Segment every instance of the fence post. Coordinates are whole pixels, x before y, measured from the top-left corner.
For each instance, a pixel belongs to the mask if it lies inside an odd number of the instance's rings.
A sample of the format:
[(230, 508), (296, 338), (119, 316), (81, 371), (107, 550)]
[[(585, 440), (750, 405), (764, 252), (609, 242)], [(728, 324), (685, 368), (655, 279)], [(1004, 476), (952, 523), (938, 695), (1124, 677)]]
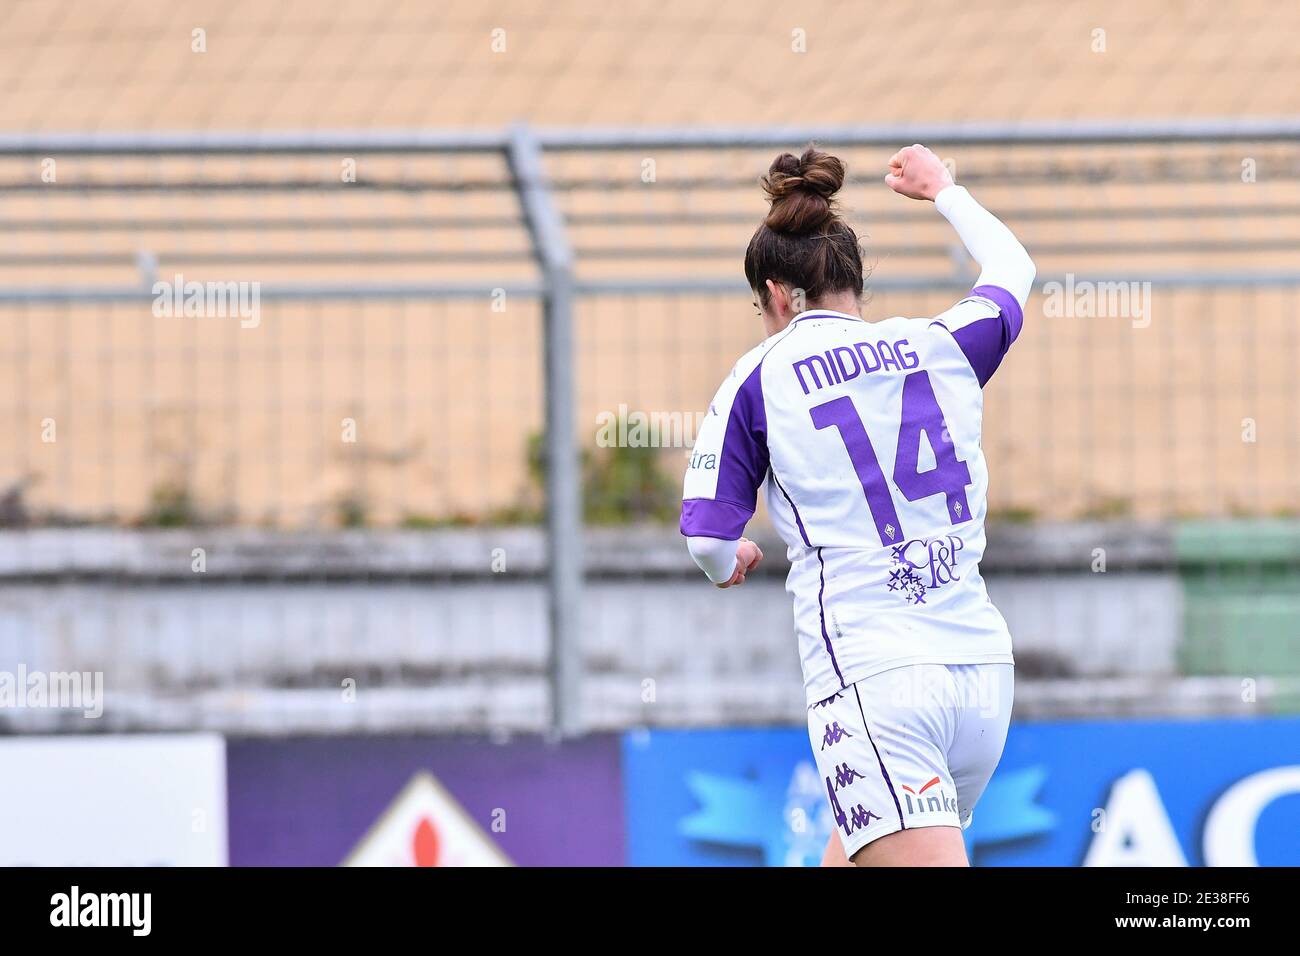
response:
[(508, 159), (543, 280), (546, 502), (548, 613), (550, 640), (551, 729), (562, 738), (581, 732), (581, 636), (583, 565), (580, 453), (575, 432), (576, 419), (573, 317), (574, 291), (572, 254), (559, 210), (555, 206), (545, 178), (540, 143), (527, 125), (517, 125), (510, 130)]

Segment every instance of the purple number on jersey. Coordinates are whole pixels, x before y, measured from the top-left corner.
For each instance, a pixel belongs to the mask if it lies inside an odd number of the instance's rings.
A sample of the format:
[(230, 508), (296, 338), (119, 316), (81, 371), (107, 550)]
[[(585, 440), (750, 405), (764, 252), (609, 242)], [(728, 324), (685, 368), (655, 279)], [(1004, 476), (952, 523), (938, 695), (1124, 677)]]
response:
[[(911, 372), (903, 381), (902, 410), (894, 472), (894, 482), (910, 502), (941, 493), (946, 495), (950, 521), (956, 525), (971, 519), (965, 488), (970, 484), (969, 469), (964, 461), (957, 458), (955, 447), (948, 434), (947, 425), (926, 371)], [(810, 414), (817, 430), (834, 426), (839, 432), (861, 484), (882, 545), (888, 546), (905, 539), (894, 502), (873, 446), (851, 398), (843, 396), (812, 408)], [(919, 470), (919, 451), (923, 433), (929, 438), (936, 462), (935, 467), (923, 472)]]
[[(966, 462), (957, 458), (957, 454), (927, 372), (923, 370), (908, 375), (903, 382), (902, 410), (894, 472), (895, 483), (910, 502), (941, 493), (946, 496), (948, 515), (954, 525), (971, 519), (965, 488), (972, 482)], [(920, 472), (918, 461), (922, 432), (928, 437), (936, 461), (935, 468)]]
[(882, 544), (887, 546), (903, 540), (901, 526), (888, 485), (869, 437), (851, 398), (844, 396), (810, 409), (813, 423), (818, 430), (829, 427), (837, 428), (844, 443), (862, 487)]

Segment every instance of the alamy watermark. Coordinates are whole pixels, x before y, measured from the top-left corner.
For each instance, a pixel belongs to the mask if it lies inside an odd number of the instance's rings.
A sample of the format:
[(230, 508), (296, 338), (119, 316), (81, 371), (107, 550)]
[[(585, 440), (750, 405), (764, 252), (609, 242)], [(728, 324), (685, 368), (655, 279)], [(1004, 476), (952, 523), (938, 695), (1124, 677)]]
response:
[(1129, 318), (1134, 328), (1147, 328), (1151, 323), (1152, 287), (1151, 282), (1123, 281), (1098, 281), (1076, 279), (1073, 273), (1066, 273), (1064, 282), (1053, 280), (1043, 284), (1043, 314), (1050, 318), (1064, 317), (1077, 318)]
[(78, 885), (72, 885), (69, 891), (53, 894), (50, 899), (51, 910), (49, 920), (52, 927), (90, 927), (129, 928), (136, 937), (151, 935), (152, 894), (148, 892), (83, 892)]
[(890, 704), (900, 710), (920, 711), (940, 700), (987, 718), (999, 716), (1009, 704), (1011, 697), (1010, 685), (1004, 687), (1003, 682), (1012, 680), (1010, 666), (983, 666), (974, 669), (954, 687), (952, 676), (945, 667), (920, 667), (898, 668), (887, 673)]
[(81, 710), (85, 719), (96, 719), (103, 715), (103, 672), (29, 671), (25, 664), (20, 664), (16, 672), (0, 670), (0, 712), (12, 709), (48, 709)]
[(620, 404), (616, 411), (600, 411), (596, 417), (597, 430), (595, 440), (598, 447), (667, 448), (692, 448), (708, 412), (667, 412), (630, 410), (626, 404)]
[(242, 328), (256, 328), (260, 323), (260, 283), (256, 281), (186, 281), (182, 274), (178, 273), (169, 280), (160, 280), (153, 283), (151, 290), (154, 297), (152, 307), (153, 315), (158, 318), (186, 317), (199, 318), (238, 318)]

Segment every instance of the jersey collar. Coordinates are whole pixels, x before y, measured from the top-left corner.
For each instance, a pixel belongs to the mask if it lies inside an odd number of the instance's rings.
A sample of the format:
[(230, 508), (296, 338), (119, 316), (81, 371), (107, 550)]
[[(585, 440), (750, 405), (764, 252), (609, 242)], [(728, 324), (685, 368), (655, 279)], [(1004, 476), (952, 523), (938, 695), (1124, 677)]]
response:
[(865, 322), (865, 319), (860, 317), (825, 309), (817, 309), (803, 312), (799, 314), (792, 320), (792, 324), (808, 319), (843, 319), (860, 322)]

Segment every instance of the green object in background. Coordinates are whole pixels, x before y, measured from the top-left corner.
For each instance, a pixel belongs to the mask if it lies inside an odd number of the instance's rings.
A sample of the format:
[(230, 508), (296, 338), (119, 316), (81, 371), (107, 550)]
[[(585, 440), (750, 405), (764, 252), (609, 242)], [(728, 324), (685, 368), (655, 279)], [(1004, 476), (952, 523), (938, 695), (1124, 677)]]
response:
[(1180, 660), (1182, 673), (1193, 675), (1239, 674), (1245, 677), (1300, 675), (1300, 520), (1245, 520), (1181, 523), (1175, 534), (1175, 555), (1184, 590), (1184, 624)]

